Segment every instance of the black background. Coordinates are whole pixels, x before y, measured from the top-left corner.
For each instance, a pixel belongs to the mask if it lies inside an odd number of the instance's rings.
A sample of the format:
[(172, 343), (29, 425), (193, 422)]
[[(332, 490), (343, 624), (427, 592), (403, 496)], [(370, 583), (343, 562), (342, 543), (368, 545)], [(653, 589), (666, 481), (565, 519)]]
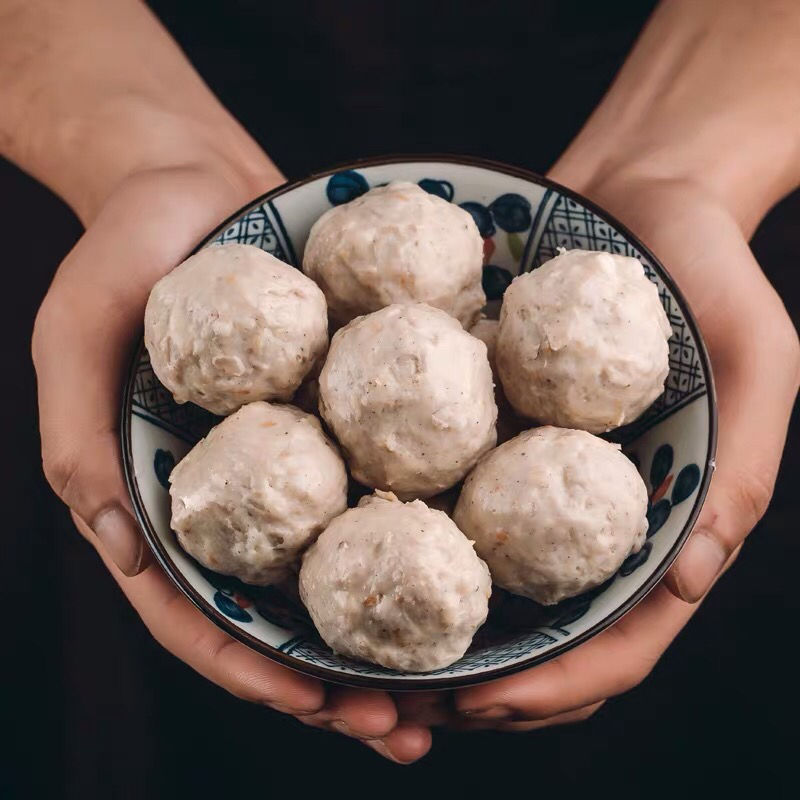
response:
[[(200, 678), (153, 643), (90, 547), (74, 532), (65, 509), (52, 497), (41, 475), (36, 427), (35, 382), (27, 348), (35, 310), (59, 261), (80, 234), (80, 225), (61, 202), (10, 165), (0, 161), (0, 236), (6, 307), (0, 317), (4, 370), (2, 399), (4, 526), (0, 540), (0, 588), (2, 603), (2, 718), (6, 742), (0, 751), (0, 796), (100, 798), (235, 797), (337, 791), (376, 795), (388, 790), (576, 796), (779, 796), (794, 796), (797, 709), (796, 622), (800, 609), (794, 572), (800, 551), (797, 529), (800, 419), (796, 412), (773, 505), (731, 570), (642, 686), (608, 704), (586, 724), (524, 735), (436, 733), (431, 754), (411, 768), (392, 765), (357, 743), (308, 729), (263, 708), (239, 702)], [(393, 152), (447, 151), (483, 155), (545, 172), (599, 100), (649, 12), (652, 3), (529, 2), (508, 4), (412, 2), (394, 3), (237, 3), (155, 2), (153, 6), (213, 89), (291, 178), (348, 159)], [(753, 248), (798, 323), (800, 290), (796, 264), (800, 251), (800, 195), (794, 194), (771, 212), (754, 238)]]

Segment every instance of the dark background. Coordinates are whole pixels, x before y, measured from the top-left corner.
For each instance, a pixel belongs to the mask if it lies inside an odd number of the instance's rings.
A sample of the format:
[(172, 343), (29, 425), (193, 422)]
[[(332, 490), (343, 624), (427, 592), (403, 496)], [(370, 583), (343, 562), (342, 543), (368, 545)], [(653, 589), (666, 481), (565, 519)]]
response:
[[(275, 796), (284, 793), (342, 790), (360, 794), (399, 790), (577, 796), (619, 794), (626, 796), (795, 796), (797, 616), (800, 612), (795, 570), (800, 551), (797, 534), (800, 417), (796, 412), (773, 504), (736, 563), (642, 686), (609, 703), (587, 724), (521, 735), (436, 733), (432, 753), (412, 768), (393, 766), (355, 742), (307, 729), (268, 710), (237, 701), (190, 671), (153, 642), (89, 546), (75, 533), (65, 509), (52, 497), (40, 473), (34, 379), (28, 348), (33, 316), (55, 268), (81, 232), (78, 222), (57, 199), (7, 163), (0, 162), (0, 234), (6, 310), (0, 317), (5, 389), (2, 393), (4, 526), (0, 540), (0, 585), (3, 613), (1, 695), (6, 744), (0, 749), (0, 797), (142, 798)], [(155, 2), (154, 7), (209, 84), (291, 178), (348, 159), (382, 153), (444, 151), (478, 154), (545, 172), (603, 94), (653, 3), (526, 2), (513, 4), (406, 2), (396, 4), (240, 2)], [(800, 251), (800, 194), (776, 207), (755, 235), (753, 248), (798, 323), (800, 295), (796, 264)]]

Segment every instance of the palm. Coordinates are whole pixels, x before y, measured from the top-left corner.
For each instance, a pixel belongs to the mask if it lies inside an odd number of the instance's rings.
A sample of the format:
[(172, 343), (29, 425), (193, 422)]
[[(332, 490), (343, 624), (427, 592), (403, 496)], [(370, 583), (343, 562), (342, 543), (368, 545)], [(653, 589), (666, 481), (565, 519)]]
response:
[[(60, 268), (37, 319), (33, 348), (40, 385), (41, 424), (46, 474), (58, 493), (72, 509), (79, 529), (97, 549), (111, 573), (157, 641), (207, 678), (238, 696), (301, 717), (304, 722), (362, 738), (373, 737), (372, 745), (386, 756), (411, 761), (429, 749), (429, 734), (423, 727), (397, 726), (396, 708), (387, 694), (333, 688), (277, 665), (229, 638), (190, 604), (155, 564), (144, 567), (145, 549), (138, 534), (125, 544), (112, 537), (100, 539), (97, 524), (89, 525), (112, 502), (131, 511), (121, 472), (117, 430), (120, 386), (133, 339), (139, 329), (151, 286), (178, 262), (212, 228), (259, 191), (250, 185), (236, 185), (210, 169), (184, 168), (144, 173), (126, 181), (110, 198)], [(68, 403), (70, 395), (81, 396), (81, 403)], [(117, 566), (127, 563), (126, 574)]]
[[(698, 606), (679, 598), (699, 600), (725, 564), (732, 562), (742, 541), (766, 509), (784, 441), (788, 419), (798, 382), (797, 342), (778, 296), (763, 276), (736, 221), (719, 204), (691, 185), (653, 181), (631, 182), (622, 187), (576, 185), (632, 229), (654, 251), (680, 285), (696, 315), (710, 352), (718, 395), (720, 430), (716, 474), (692, 542), (664, 581), (640, 605), (606, 632), (559, 658), (527, 672), (457, 693), (456, 706), (464, 712), (477, 711), (468, 727), (492, 726), (515, 730), (581, 719), (592, 713), (605, 699), (628, 689), (643, 679)], [(712, 570), (710, 561), (719, 558), (718, 566)]]

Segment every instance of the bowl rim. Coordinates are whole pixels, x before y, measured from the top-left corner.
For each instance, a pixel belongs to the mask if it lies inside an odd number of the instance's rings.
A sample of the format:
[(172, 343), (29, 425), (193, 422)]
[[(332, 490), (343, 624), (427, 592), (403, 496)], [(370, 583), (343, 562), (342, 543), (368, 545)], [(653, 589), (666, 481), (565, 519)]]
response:
[(675, 299), (694, 338), (707, 380), (708, 424), (707, 457), (695, 502), (683, 527), (675, 542), (653, 573), (642, 586), (609, 614), (582, 633), (562, 642), (543, 653), (536, 653), (511, 664), (449, 677), (400, 678), (391, 676), (374, 676), (340, 672), (326, 666), (309, 663), (277, 649), (235, 625), (203, 598), (168, 555), (153, 526), (142, 500), (134, 467), (131, 437), (132, 397), (137, 367), (144, 348), (142, 328), (137, 333), (130, 362), (124, 380), (121, 407), (120, 434), (124, 476), (137, 521), (158, 564), (181, 591), (204, 615), (233, 638), (274, 661), (295, 671), (336, 684), (356, 687), (397, 691), (444, 690), (476, 685), (531, 668), (564, 654), (610, 627), (642, 601), (659, 582), (674, 561), (691, 533), (705, 500), (714, 471), (718, 429), (717, 399), (710, 358), (698, 324), (688, 302), (667, 269), (643, 242), (613, 216), (584, 196), (529, 169), (478, 156), (435, 153), (418, 154), (410, 153), (370, 157), (338, 164), (296, 180), (290, 180), (250, 201), (228, 217), (198, 243), (188, 255), (193, 255), (212, 241), (249, 210), (307, 184), (343, 171), (406, 163), (443, 163), (477, 167), (522, 179), (555, 191), (587, 208), (618, 231), (649, 260)]

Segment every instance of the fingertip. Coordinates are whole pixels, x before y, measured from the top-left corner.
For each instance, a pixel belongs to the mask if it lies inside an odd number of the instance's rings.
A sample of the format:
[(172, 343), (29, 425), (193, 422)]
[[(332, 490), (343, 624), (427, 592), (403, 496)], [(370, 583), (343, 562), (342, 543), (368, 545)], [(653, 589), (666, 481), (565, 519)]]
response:
[(420, 725), (400, 724), (391, 733), (383, 738), (364, 742), (372, 749), (385, 758), (402, 765), (408, 765), (420, 759), (428, 753), (432, 745), (432, 735), (429, 729)]
[(385, 692), (343, 687), (329, 687), (328, 695), (325, 704), (314, 717), (308, 720), (309, 724), (325, 726), (345, 735), (361, 738), (377, 739), (390, 733), (397, 724), (397, 710), (391, 697)]
[(383, 737), (395, 729), (398, 719), (395, 703), (387, 692), (364, 690), (347, 689), (339, 691), (336, 701), (336, 705), (344, 720), (355, 734), (364, 737)]

